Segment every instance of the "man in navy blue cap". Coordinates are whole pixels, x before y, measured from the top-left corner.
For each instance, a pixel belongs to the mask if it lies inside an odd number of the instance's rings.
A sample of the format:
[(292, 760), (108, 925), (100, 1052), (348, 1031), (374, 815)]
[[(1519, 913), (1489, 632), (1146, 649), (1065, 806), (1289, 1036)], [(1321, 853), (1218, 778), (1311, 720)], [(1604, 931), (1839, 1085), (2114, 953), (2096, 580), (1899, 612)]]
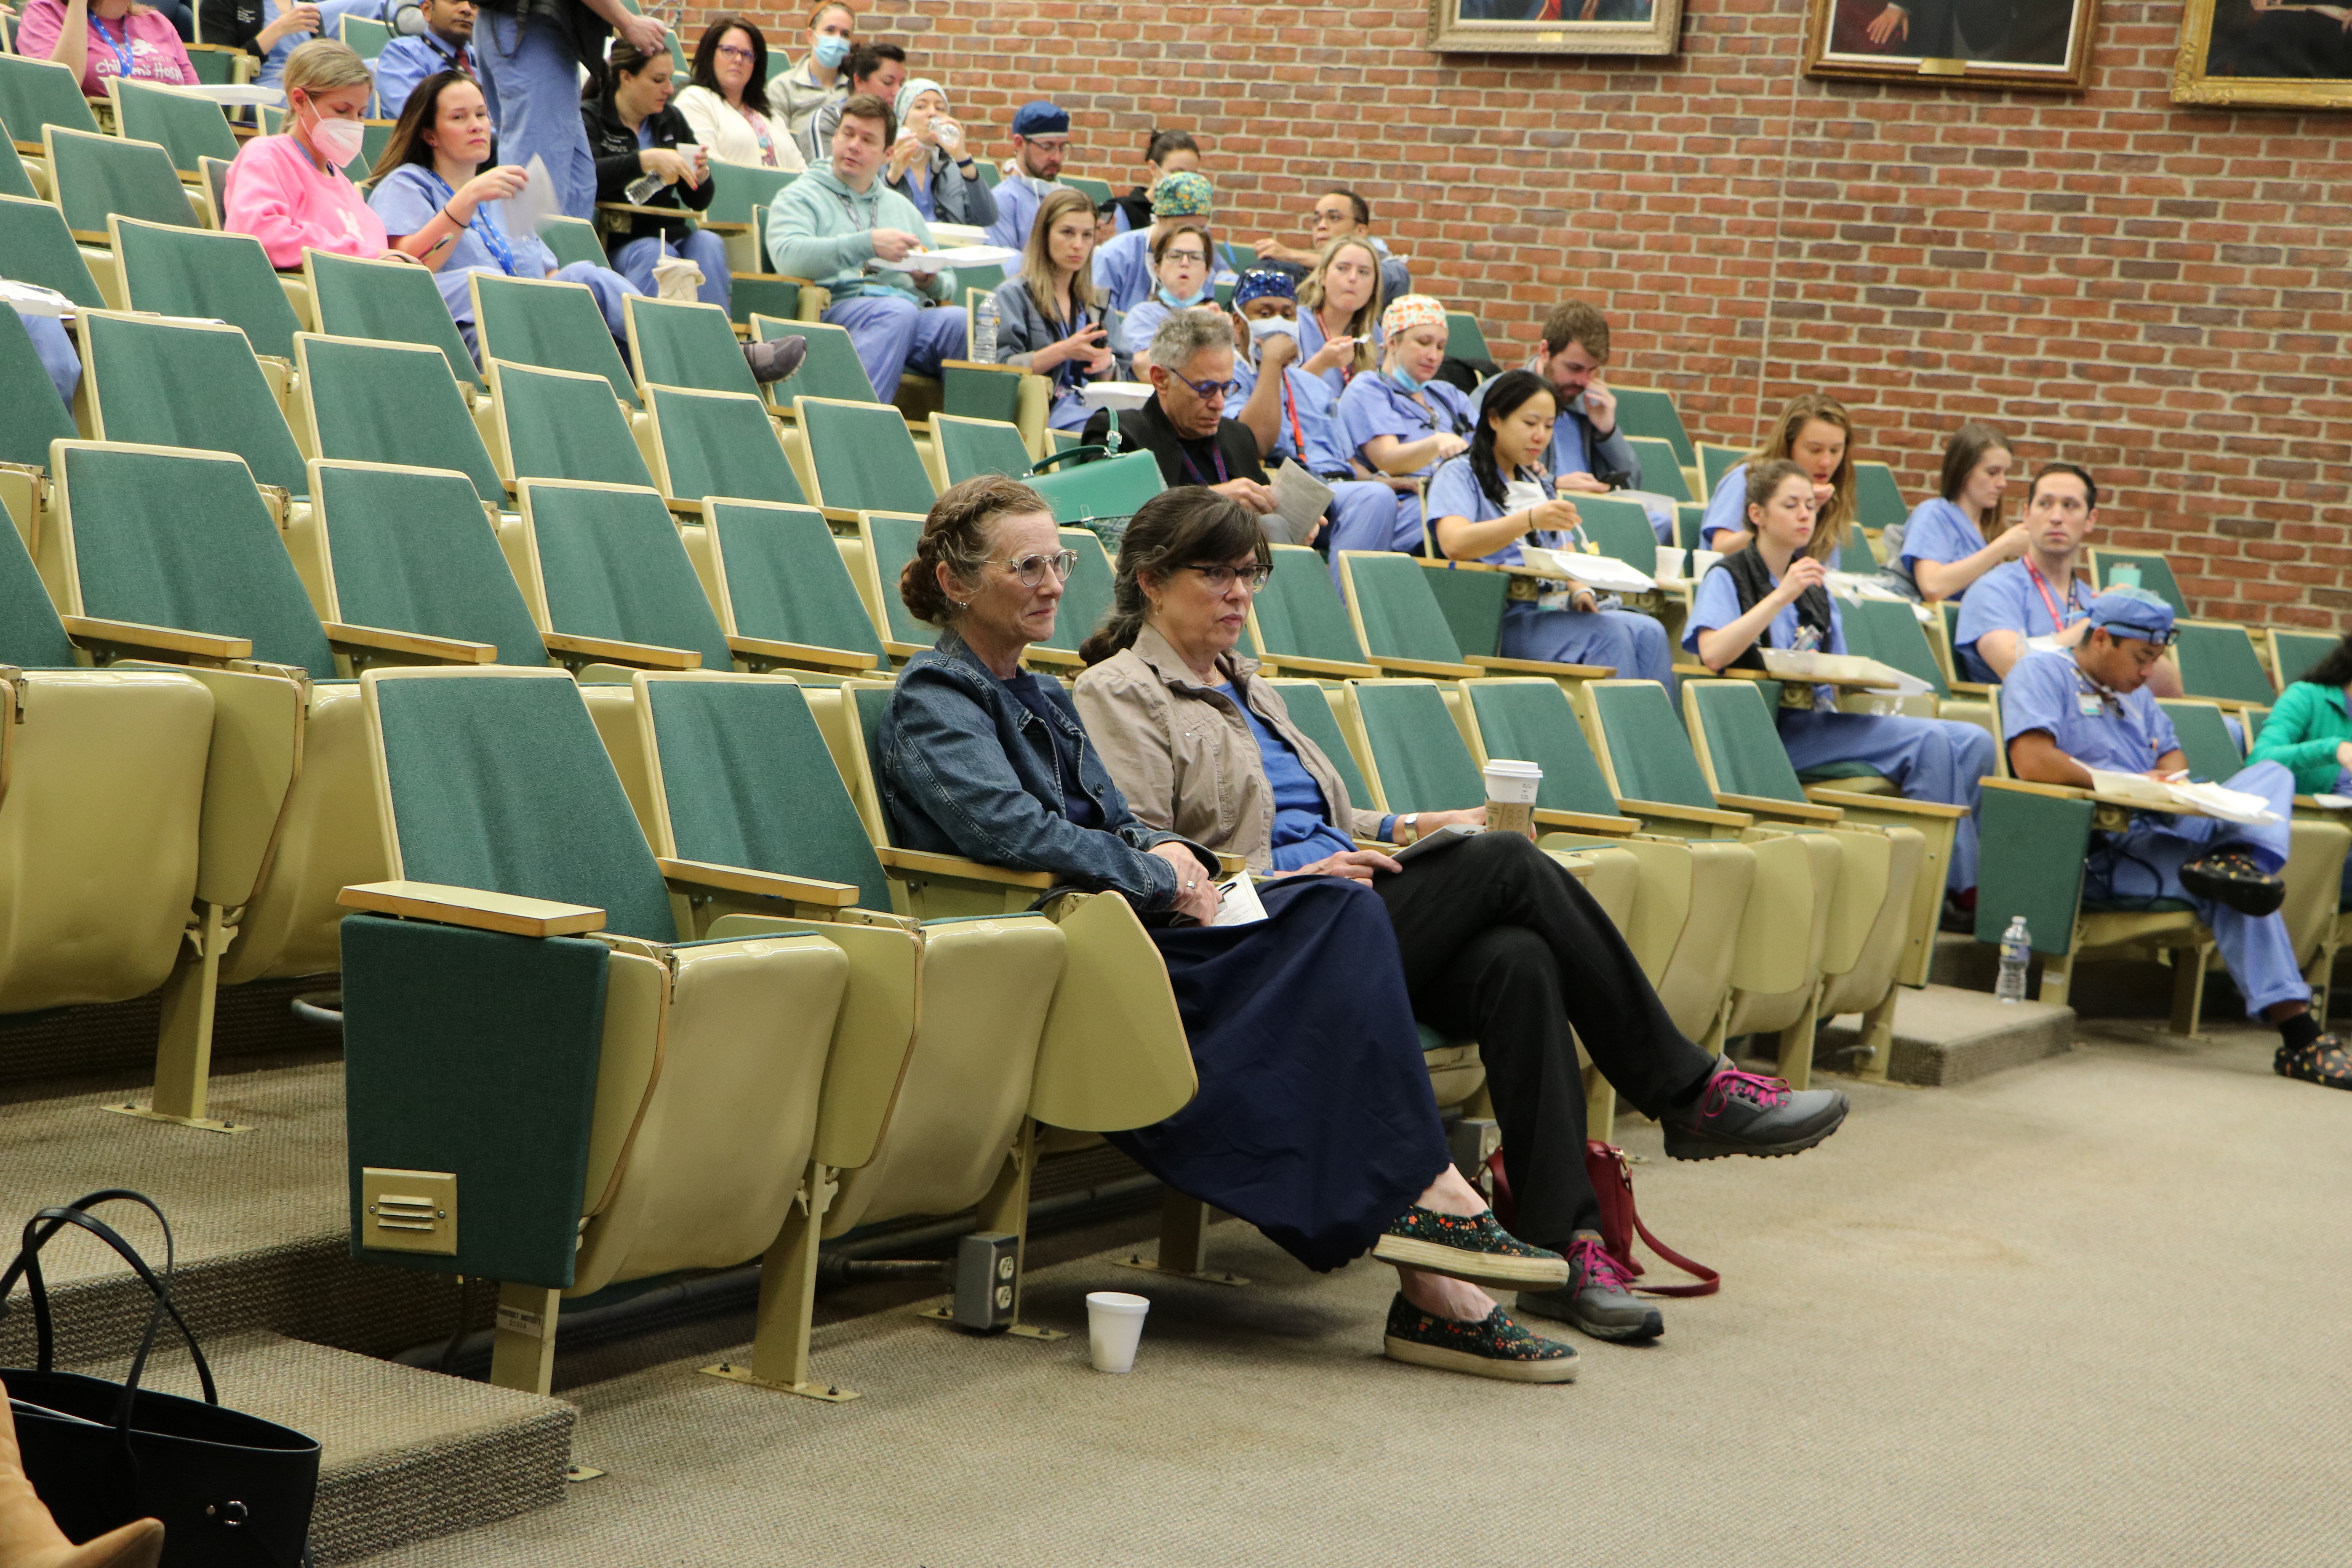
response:
[[(2137, 812), (2124, 832), (2095, 834), (2084, 877), (2084, 898), (2103, 900), (2186, 900), (2210, 929), (2252, 1016), (2273, 1024), (2283, 1036), (2273, 1066), (2281, 1075), (2352, 1089), (2352, 1063), (2335, 1037), (2321, 1032), (2282, 916), (2294, 782), (2291, 773), (2276, 762), (2261, 762), (2222, 782), (2231, 789), (2261, 797), (2275, 821), (2252, 826), (2206, 816)], [(2090, 605), (2085, 630), (2073, 647), (2029, 650), (2011, 669), (2001, 689), (2001, 714), (2012, 770), (2020, 780), (2091, 788), (2093, 768), (2166, 779), (2184, 773), (2186, 762), (2172, 724), (2147, 689), (2148, 677), (2175, 637), (2173, 610), (2162, 599), (2138, 589), (2120, 586), (2100, 595)]]
[(1059, 176), (1069, 145), (1070, 121), (1067, 112), (1049, 100), (1034, 100), (1021, 106), (1013, 119), (1012, 134), (1014, 153), (994, 194), (998, 216), (986, 231), (990, 243), (1023, 251), (1044, 195), (1059, 186)]

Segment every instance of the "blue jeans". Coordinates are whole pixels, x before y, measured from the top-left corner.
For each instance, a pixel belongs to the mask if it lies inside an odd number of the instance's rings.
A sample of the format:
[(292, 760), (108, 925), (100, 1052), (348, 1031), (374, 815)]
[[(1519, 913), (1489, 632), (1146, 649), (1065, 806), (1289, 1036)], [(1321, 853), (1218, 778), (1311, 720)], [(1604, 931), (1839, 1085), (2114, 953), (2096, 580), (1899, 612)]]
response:
[(534, 154), (543, 159), (564, 215), (592, 221), (596, 195), (596, 175), (583, 119), (579, 75), (582, 66), (569, 37), (559, 28), (544, 25), (527, 26), (515, 14), (484, 9), (472, 39), (483, 87), (498, 132), (499, 156), (502, 163), (527, 165)]
[(969, 335), (964, 310), (948, 307), (922, 308), (911, 295), (894, 290), (836, 299), (823, 315), (825, 322), (845, 328), (879, 401), (892, 402), (905, 370), (936, 376), (945, 360), (964, 357)]
[(697, 294), (698, 300), (729, 309), (731, 301), (731, 279), (724, 240), (718, 235), (699, 229), (688, 232), (674, 244), (650, 235), (626, 242), (612, 254), (614, 268), (643, 294), (657, 293), (654, 274), (656, 263), (667, 254), (696, 262), (704, 275)]

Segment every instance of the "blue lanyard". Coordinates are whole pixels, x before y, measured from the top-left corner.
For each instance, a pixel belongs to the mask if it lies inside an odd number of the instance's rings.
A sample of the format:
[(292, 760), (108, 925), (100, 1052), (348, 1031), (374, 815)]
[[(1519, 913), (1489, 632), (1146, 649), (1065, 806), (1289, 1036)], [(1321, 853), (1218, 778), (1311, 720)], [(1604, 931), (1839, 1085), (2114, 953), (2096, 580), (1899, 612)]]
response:
[(103, 20), (93, 13), (87, 17), (90, 27), (113, 53), (118, 64), (118, 76), (127, 79), (132, 75), (134, 50), (126, 16), (122, 40), (119, 44), (108, 30)]
[[(473, 219), (467, 226), (477, 234), (508, 276), (519, 276), (516, 258), (509, 244), (489, 217), (487, 204), (478, 204)], [(439, 194), (443, 211), (454, 197), (454, 191), (436, 172), (420, 167), (424, 176)]]

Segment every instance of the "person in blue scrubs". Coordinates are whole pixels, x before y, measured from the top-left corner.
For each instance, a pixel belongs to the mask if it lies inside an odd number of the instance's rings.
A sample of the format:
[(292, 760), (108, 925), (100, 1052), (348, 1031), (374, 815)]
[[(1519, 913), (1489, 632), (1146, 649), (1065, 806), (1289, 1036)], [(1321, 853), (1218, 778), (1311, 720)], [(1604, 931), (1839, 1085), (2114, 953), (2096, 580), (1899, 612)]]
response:
[(1962, 602), (1970, 585), (1994, 569), (2023, 556), (2032, 533), (2021, 521), (1988, 543), (1989, 531), (1995, 529), (2014, 459), (2008, 439), (1991, 426), (1972, 420), (1962, 425), (1947, 441), (1941, 469), (1939, 496), (1919, 504), (1904, 524), (1899, 549), (1886, 575), (1916, 600)]
[[(1583, 301), (1570, 300), (1554, 307), (1545, 321), (1537, 352), (1524, 367), (1549, 384), (1557, 411), (1552, 442), (1541, 463), (1559, 494), (1605, 496), (1616, 489), (1641, 490), (1641, 461), (1617, 420), (1615, 398), (1601, 378), (1610, 353), (1610, 329), (1600, 310)], [(1660, 545), (1674, 544), (1678, 514), (1675, 504), (1659, 496), (1642, 502)], [(1472, 392), (1473, 409), (1480, 407), (1491, 380)]]
[(1251, 345), (1248, 356), (1237, 356), (1233, 374), (1244, 403), (1234, 417), (1251, 429), (1268, 458), (1300, 463), (1333, 489), (1326, 518), (1334, 586), (1340, 586), (1339, 552), (1347, 550), (1390, 550), (1417, 503), (1413, 496), (1354, 462), (1338, 415), (1338, 396), (1319, 376), (1308, 373), (1301, 363), (1295, 286), (1286, 274), (1268, 268), (1245, 272), (1236, 287), (1233, 305), (1238, 331)]
[[(1014, 153), (992, 194), (997, 216), (986, 227), (987, 243), (1026, 253), (1028, 237), (1043, 199), (1060, 187), (1059, 175), (1071, 141), (1069, 114), (1049, 100), (1024, 102), (1015, 112), (1010, 128)], [(1014, 276), (1018, 263), (1007, 268), (1007, 277)]]
[(473, 42), (504, 160), (527, 168), (534, 155), (543, 160), (565, 216), (593, 220), (598, 178), (581, 108), (581, 72), (602, 65), (602, 37), (608, 26), (644, 58), (667, 57), (667, 26), (655, 17), (627, 11), (614, 0), (484, 0)]
[(385, 43), (373, 63), (379, 118), (398, 121), (412, 93), (427, 77), (449, 70), (477, 76), (476, 63), (470, 46), (478, 14), (474, 0), (425, 0), (424, 14), (427, 30), (422, 35), (394, 37)]
[(18, 318), (35, 350), (37, 360), (68, 410), (72, 407), (82, 370), (73, 336), (58, 318), (20, 314)]
[[(1747, 521), (1751, 548), (1716, 565), (1698, 586), (1683, 644), (1714, 672), (1737, 665), (1761, 668), (1760, 647), (1845, 653), (1838, 602), (1826, 589), (1827, 566), (1811, 548), (1816, 538), (1812, 475), (1804, 466), (1782, 458), (1752, 468)], [(1951, 911), (1972, 910), (1979, 858), (1979, 781), (1996, 769), (1994, 740), (1984, 729), (1958, 721), (1842, 712), (1833, 706), (1832, 689), (1817, 686), (1811, 709), (1778, 709), (1778, 729), (1791, 764), (1801, 773), (1836, 763), (1859, 763), (1890, 780), (1906, 798), (1968, 806), (1970, 815), (1958, 820), (1946, 883)]]
[[(1467, 450), (1475, 419), (1465, 394), (1436, 376), (1444, 357), (1447, 330), (1443, 304), (1429, 296), (1408, 295), (1388, 305), (1381, 322), (1387, 342), (1381, 374), (1354, 376), (1339, 398), (1339, 418), (1353, 458), (1376, 474), (1398, 479), (1429, 480), (1439, 464)], [(1389, 549), (1423, 554), (1423, 508), (1416, 494), (1409, 514), (1402, 507)]]
[[(1524, 370), (1508, 372), (1485, 384), (1478, 423), (1468, 452), (1441, 464), (1427, 490), (1430, 530), (1440, 553), (1449, 558), (1521, 565), (1523, 539), (1549, 550), (1582, 552), (1587, 544), (1572, 503), (1557, 498), (1546, 457), (1554, 438), (1556, 396), (1544, 377)], [(1672, 646), (1661, 624), (1580, 584), (1548, 583), (1513, 576), (1501, 629), (1499, 651), (1504, 658), (1611, 667), (1623, 677), (1654, 680), (1673, 691)]]
[[(2221, 783), (2263, 799), (2275, 822), (2250, 826), (2198, 816), (2135, 812), (2123, 833), (2095, 833), (2084, 885), (2084, 898), (2117, 900), (2186, 900), (2209, 928), (2252, 1016), (2271, 1023), (2281, 1032), (2273, 1069), (2283, 1076), (2352, 1089), (2352, 1065), (2336, 1037), (2322, 1032), (2279, 910), (2289, 848), (2294, 775), (2277, 761), (2256, 763)], [(2137, 589), (2113, 588), (2093, 602), (2081, 640), (2070, 649), (2031, 651), (2017, 662), (2003, 687), (2002, 719), (2013, 773), (2022, 781), (2091, 788), (2093, 768), (2164, 778), (2185, 771), (2186, 762), (2171, 723), (2148, 689), (2148, 677), (2175, 635), (2173, 612), (2162, 600)]]
[(1149, 345), (1160, 322), (1175, 310), (1205, 307), (1215, 310), (1213, 295), (1208, 284), (1212, 241), (1205, 225), (1188, 220), (1174, 225), (1154, 225), (1150, 253), (1157, 285), (1152, 297), (1129, 310), (1121, 324), (1121, 341), (1113, 346), (1131, 358), (1141, 355), (1147, 367)]
[(1702, 548), (1728, 555), (1747, 547), (1750, 538), (1747, 526), (1748, 474), (1758, 465), (1777, 460), (1797, 461), (1813, 483), (1815, 532), (1842, 542), (1846, 526), (1858, 516), (1853, 457), (1853, 424), (1850, 415), (1836, 398), (1819, 393), (1799, 395), (1783, 409), (1768, 438), (1748, 458), (1727, 472), (1711, 495), (1701, 526)]
[(1324, 380), (1336, 397), (1350, 380), (1377, 369), (1384, 344), (1380, 321), (1386, 298), (1379, 255), (1364, 237), (1352, 236), (1332, 241), (1297, 288), (1300, 345), (1304, 369)]
[[(1108, 310), (1130, 312), (1154, 298), (1159, 284), (1153, 270), (1153, 248), (1162, 234), (1187, 219), (1207, 236), (1213, 212), (1213, 189), (1207, 176), (1189, 171), (1165, 174), (1153, 186), (1151, 196), (1153, 221), (1148, 228), (1119, 233), (1098, 246), (1093, 259), (1094, 282), (1105, 296)], [(1209, 249), (1209, 283), (1234, 280), (1234, 275), (1212, 240)]]

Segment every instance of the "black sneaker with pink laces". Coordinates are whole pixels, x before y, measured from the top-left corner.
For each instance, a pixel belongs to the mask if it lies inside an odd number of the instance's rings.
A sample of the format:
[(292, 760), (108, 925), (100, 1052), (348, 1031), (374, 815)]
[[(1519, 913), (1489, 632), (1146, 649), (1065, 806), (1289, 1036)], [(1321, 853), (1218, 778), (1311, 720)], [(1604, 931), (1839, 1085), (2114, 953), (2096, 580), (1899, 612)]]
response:
[(1615, 1342), (1645, 1342), (1663, 1335), (1664, 1326), (1661, 1311), (1633, 1294), (1628, 1277), (1596, 1232), (1576, 1232), (1566, 1252), (1571, 1274), (1567, 1285), (1554, 1291), (1518, 1291), (1515, 1304), (1518, 1311), (1567, 1322), (1592, 1338)]
[(1677, 1160), (1702, 1160), (1738, 1154), (1770, 1157), (1798, 1153), (1821, 1142), (1837, 1130), (1850, 1109), (1846, 1095), (1833, 1090), (1792, 1090), (1785, 1079), (1739, 1070), (1726, 1057), (1699, 1095), (1689, 1105), (1669, 1109), (1660, 1117), (1666, 1155)]

